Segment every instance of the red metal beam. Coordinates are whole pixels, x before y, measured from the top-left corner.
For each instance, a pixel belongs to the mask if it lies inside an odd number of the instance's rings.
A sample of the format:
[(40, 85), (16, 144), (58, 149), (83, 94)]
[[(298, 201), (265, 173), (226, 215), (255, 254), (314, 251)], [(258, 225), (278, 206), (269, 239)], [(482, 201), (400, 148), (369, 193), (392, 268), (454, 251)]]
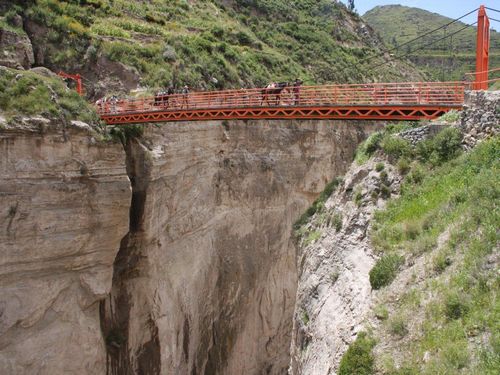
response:
[(461, 109), (460, 105), (424, 105), (410, 106), (405, 105), (401, 106), (339, 106), (305, 107), (230, 108), (182, 110), (176, 111), (160, 111), (136, 113), (102, 115), (101, 118), (108, 124), (131, 124), (156, 122), (226, 120), (235, 119), (332, 119), (355, 120), (416, 120), (436, 118), (453, 109)]

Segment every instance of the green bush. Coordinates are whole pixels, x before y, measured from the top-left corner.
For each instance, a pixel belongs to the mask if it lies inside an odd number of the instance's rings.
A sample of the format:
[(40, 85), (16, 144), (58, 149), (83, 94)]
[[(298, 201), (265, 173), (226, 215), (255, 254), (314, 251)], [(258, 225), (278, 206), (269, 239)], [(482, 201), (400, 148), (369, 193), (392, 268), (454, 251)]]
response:
[(369, 273), (369, 277), (372, 288), (376, 290), (388, 285), (393, 281), (396, 276), (400, 266), (403, 264), (404, 258), (395, 254), (391, 254), (389, 255), (385, 255), (377, 261), (375, 265)]
[(382, 149), (386, 155), (388, 155), (391, 160), (398, 160), (402, 157), (410, 158), (412, 154), (412, 148), (410, 143), (406, 140), (397, 136), (391, 136), (386, 136), (382, 141), (381, 145)]
[(421, 142), (417, 144), (416, 151), (418, 158), (422, 161), (431, 163), (433, 165), (439, 165), (447, 161), (457, 157), (461, 150), (462, 135), (458, 129), (450, 127), (443, 130), (434, 137)]
[(376, 164), (375, 169), (378, 173), (379, 172), (383, 171), (385, 167), (384, 163), (380, 162)]
[(373, 374), (374, 368), (374, 357), (372, 353), (372, 350), (375, 344), (374, 340), (369, 337), (366, 333), (360, 331), (355, 341), (351, 344), (341, 360), (338, 375), (369, 375)]
[(363, 163), (367, 161), (375, 152), (380, 147), (380, 143), (383, 137), (383, 132), (378, 131), (372, 134), (359, 146), (356, 152), (356, 159), (359, 163)]

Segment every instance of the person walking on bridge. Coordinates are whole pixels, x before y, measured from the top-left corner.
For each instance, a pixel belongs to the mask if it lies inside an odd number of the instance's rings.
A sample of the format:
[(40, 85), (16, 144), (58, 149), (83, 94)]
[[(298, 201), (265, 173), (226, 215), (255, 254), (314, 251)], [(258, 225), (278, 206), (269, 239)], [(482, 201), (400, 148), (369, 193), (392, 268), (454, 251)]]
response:
[(293, 83), (294, 102), (294, 105), (299, 105), (300, 103), (300, 88), (303, 83), (304, 82), (297, 78)]
[(189, 88), (186, 84), (182, 90), (182, 97), (181, 110), (184, 106), (185, 104), (186, 108), (187, 110), (189, 106), (189, 99), (188, 101), (189, 92)]

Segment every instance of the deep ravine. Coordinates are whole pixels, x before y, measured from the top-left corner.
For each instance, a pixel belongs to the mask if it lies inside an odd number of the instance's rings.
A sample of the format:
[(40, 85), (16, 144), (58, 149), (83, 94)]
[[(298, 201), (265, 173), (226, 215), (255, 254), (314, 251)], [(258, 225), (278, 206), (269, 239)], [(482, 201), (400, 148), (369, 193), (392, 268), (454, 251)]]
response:
[(127, 170), (133, 189), (129, 232), (123, 239), (115, 262), (112, 292), (100, 305), (101, 324), (107, 347), (108, 374), (285, 374), (288, 368), (294, 304), (297, 281), (295, 247), (290, 237), (292, 223), (333, 177), (344, 173), (352, 158), (357, 145), (376, 125), (322, 121), (249, 121), (170, 124), (166, 126), (147, 126), (140, 140), (132, 139), (126, 144)]

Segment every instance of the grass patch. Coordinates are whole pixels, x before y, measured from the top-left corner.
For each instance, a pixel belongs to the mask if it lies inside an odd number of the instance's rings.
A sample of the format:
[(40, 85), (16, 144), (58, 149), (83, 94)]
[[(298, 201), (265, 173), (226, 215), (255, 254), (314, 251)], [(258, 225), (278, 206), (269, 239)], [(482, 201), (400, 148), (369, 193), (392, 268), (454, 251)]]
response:
[(310, 232), (304, 242), (304, 245), (307, 246), (318, 240), (321, 236), (321, 232), (319, 231), (313, 231), (311, 232)]
[(404, 260), (402, 257), (395, 254), (391, 254), (389, 255), (385, 255), (380, 258), (370, 272), (369, 277), (370, 283), (373, 289), (379, 289), (390, 284), (393, 281), (397, 274), (399, 267), (403, 264)]

